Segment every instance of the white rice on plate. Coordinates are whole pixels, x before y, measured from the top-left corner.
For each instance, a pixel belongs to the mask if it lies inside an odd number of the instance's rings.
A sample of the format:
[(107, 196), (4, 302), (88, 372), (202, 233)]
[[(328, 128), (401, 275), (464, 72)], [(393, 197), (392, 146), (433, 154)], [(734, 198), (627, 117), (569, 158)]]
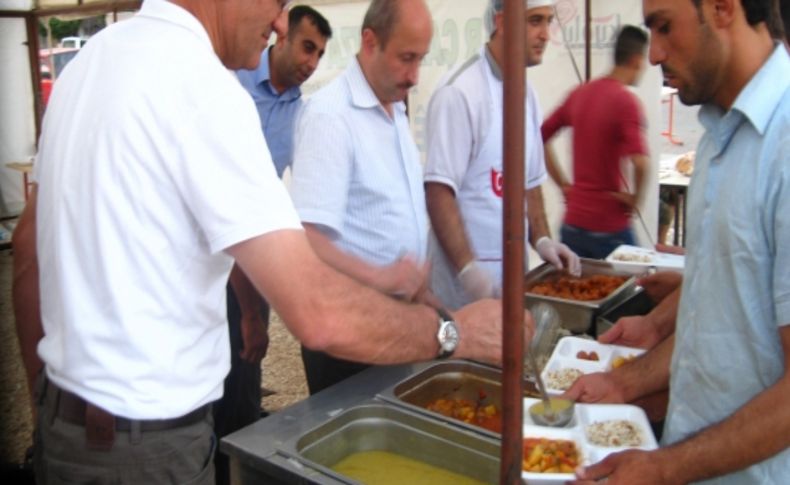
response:
[(566, 390), (570, 388), (578, 378), (585, 374), (581, 370), (574, 368), (564, 368), (556, 371), (552, 371), (548, 372), (546, 382), (547, 386), (556, 390)]
[(588, 440), (595, 445), (609, 447), (634, 447), (642, 445), (643, 440), (640, 428), (636, 423), (626, 420), (609, 420), (607, 421), (595, 422), (586, 428), (586, 435)]

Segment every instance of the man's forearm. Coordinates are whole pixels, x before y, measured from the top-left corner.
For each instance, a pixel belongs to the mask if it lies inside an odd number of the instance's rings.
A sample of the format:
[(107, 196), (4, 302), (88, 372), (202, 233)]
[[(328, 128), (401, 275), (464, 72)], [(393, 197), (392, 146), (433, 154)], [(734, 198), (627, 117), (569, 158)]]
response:
[(40, 309), (39, 276), (36, 249), (36, 230), (35, 215), (37, 197), (35, 188), (19, 220), (13, 236), (13, 279), (12, 296), (17, 333), (23, 362), (27, 376), (29, 389), (32, 397), (33, 393), (36, 377), (44, 365), (37, 353), (37, 347), (44, 334), (42, 324)]
[(647, 173), (649, 165), (649, 158), (643, 155), (635, 155), (631, 157), (634, 168), (634, 181), (635, 185), (634, 190), (634, 205), (637, 206), (641, 203), (645, 192), (645, 186), (647, 178)]
[(533, 188), (525, 191), (525, 196), (527, 207), (528, 233), (529, 241), (534, 247), (538, 240), (543, 237), (551, 237), (546, 216), (541, 186)]
[[(311, 243), (306, 246), (307, 238), (286, 232), (262, 236), (257, 239), (279, 241), (262, 246), (253, 240), (242, 243), (230, 251), (258, 289), (263, 293), (297, 339), (310, 349), (325, 351), (339, 358), (375, 364), (385, 364), (419, 360), (435, 355), (438, 349), (435, 337), (438, 319), (436, 311), (426, 306), (401, 303), (367, 286), (360, 285), (355, 279), (334, 270), (313, 252)], [(413, 327), (425, 325), (419, 329)]]
[(557, 184), (559, 188), (563, 190), (570, 185), (570, 184), (561, 169), (557, 160), (556, 155), (552, 147), (547, 142), (544, 146), (544, 155), (547, 172), (552, 180)]
[(306, 233), (313, 249), (316, 253), (323, 261), (336, 270), (366, 285), (383, 290), (377, 278), (379, 268), (341, 250), (325, 235), (314, 224), (304, 224)]
[[(291, 333), (308, 348), (327, 352), (339, 358), (374, 364), (388, 364), (412, 362), (434, 358), (438, 353), (437, 333), (439, 317), (435, 309), (425, 305), (404, 303), (388, 297), (333, 270), (316, 257), (302, 231), (278, 231), (242, 242), (228, 250), (252, 281), (282, 318)], [(501, 363), (501, 304), (493, 300), (486, 300), (463, 308), (454, 313), (460, 328), (461, 340), (454, 356), (496, 364)]]
[(464, 224), (455, 196), (451, 188), (444, 184), (429, 182), (425, 186), (427, 208), (433, 230), (435, 235), (445, 254), (452, 264), (457, 274), (471, 261), (474, 260), (475, 256), (469, 243)]
[(679, 287), (666, 297), (650, 312), (649, 316), (650, 322), (654, 327), (657, 333), (661, 339), (665, 339), (675, 331), (678, 308), (681, 292)]
[(612, 376), (621, 391), (625, 402), (631, 402), (661, 391), (668, 389), (669, 385), (671, 359), (674, 348), (674, 335), (665, 339), (652, 349), (636, 360), (613, 371)]

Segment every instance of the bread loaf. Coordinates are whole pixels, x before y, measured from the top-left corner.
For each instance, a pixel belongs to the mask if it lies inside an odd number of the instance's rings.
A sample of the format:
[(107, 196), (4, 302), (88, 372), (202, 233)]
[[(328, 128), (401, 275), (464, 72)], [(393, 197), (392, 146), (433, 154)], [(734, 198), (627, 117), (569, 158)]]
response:
[(694, 169), (695, 151), (691, 151), (681, 156), (676, 162), (675, 169), (680, 173), (687, 176), (691, 176)]

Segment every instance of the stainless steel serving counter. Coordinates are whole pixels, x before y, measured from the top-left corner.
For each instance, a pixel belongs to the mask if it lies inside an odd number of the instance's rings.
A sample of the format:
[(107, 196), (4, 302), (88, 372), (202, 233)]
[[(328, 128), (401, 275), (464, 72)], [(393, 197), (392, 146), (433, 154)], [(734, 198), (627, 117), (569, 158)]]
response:
[(433, 364), (429, 363), (371, 368), (336, 385), (223, 438), (220, 444), (220, 450), (230, 456), (232, 484), (246, 484), (313, 483), (322, 484), (354, 483), (335, 479), (319, 468), (315, 470), (311, 469), (309, 462), (292, 453), (294, 440), (344, 411), (367, 401), (382, 402), (374, 398), (376, 394)]

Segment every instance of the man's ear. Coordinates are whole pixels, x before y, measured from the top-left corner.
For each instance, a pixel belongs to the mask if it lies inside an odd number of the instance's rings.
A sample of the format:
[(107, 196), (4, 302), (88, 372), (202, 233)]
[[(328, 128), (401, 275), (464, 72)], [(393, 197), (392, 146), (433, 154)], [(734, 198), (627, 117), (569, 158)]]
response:
[(502, 11), (494, 14), (494, 23), (496, 31), (499, 36), (504, 35), (504, 24), (505, 26), (504, 17), (504, 11)]
[(365, 28), (362, 32), (361, 41), (361, 48), (365, 53), (369, 55), (379, 48), (379, 40), (376, 35), (374, 31), (369, 28)]
[(709, 0), (704, 3), (710, 3), (711, 14), (710, 18), (714, 26), (718, 28), (723, 28), (729, 26), (734, 20), (739, 9), (742, 11), (742, 7), (739, 0)]

